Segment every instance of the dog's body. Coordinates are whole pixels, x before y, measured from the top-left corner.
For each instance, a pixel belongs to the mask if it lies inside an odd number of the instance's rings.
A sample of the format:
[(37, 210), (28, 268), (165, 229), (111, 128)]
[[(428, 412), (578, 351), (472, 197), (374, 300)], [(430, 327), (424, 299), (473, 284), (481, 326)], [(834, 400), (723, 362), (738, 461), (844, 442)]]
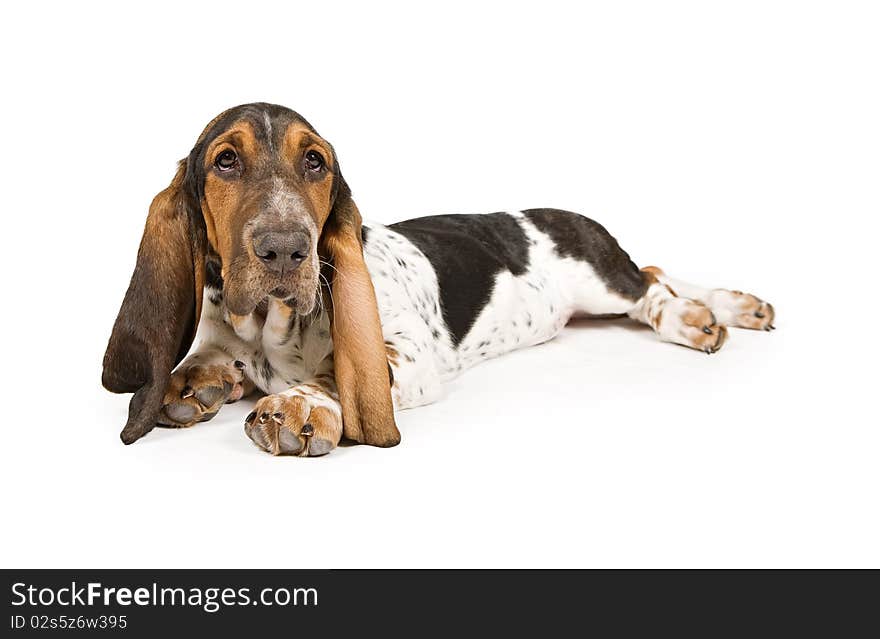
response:
[[(705, 333), (698, 324), (688, 336), (682, 313), (700, 311), (700, 305), (672, 296), (664, 275), (654, 270), (640, 271), (601, 225), (574, 213), (546, 208), (519, 212), (425, 217), (386, 226), (364, 224), (364, 257), (375, 288), (392, 383), (394, 409), (406, 409), (429, 403), (441, 396), (444, 383), (483, 360), (554, 338), (573, 316), (630, 315), (653, 325), (663, 338), (713, 352), (720, 347), (725, 335), (722, 324)], [(248, 322), (233, 324), (224, 308), (221, 281), (209, 281), (206, 286), (201, 326), (206, 328), (200, 347), (180, 366), (183, 371), (195, 365), (227, 365), (234, 360), (246, 363), (241, 376), (270, 396), (260, 401), (254, 422), (269, 421), (294, 397), (301, 397), (311, 411), (322, 406), (341, 419), (341, 412), (332, 378), (332, 345), (329, 314), (319, 306), (313, 314), (291, 318), (281, 303), (273, 301), (256, 310)], [(773, 317), (756, 318), (762, 304), (750, 296), (689, 289), (704, 301), (717, 298), (711, 308), (734, 324), (741, 313), (768, 327)], [(277, 439), (253, 427), (247, 430), (260, 446), (277, 454), (304, 452), (296, 438)], [(324, 454), (336, 444), (330, 440), (312, 438), (308, 454)], [(671, 300), (686, 302), (663, 322), (661, 306)], [(656, 308), (650, 321), (647, 294), (653, 285)], [(707, 318), (702, 325), (715, 324)]]
[[(396, 443), (393, 436), (370, 441), (367, 425), (349, 429), (349, 414), (366, 421), (364, 408), (389, 388), (394, 410), (431, 403), (441, 395), (444, 383), (480, 361), (553, 338), (573, 316), (627, 316), (652, 326), (662, 339), (712, 353), (720, 348), (727, 336), (726, 325), (770, 330), (774, 314), (772, 307), (751, 295), (720, 289), (708, 290), (671, 280), (654, 266), (640, 270), (601, 225), (577, 214), (550, 209), (537, 209), (518, 212), (423, 217), (390, 225), (362, 225), (357, 257), (336, 248), (320, 259), (317, 240), (301, 240), (313, 250), (314, 290), (312, 303), (288, 292), (298, 287), (291, 279), (272, 290), (254, 294), (233, 288), (223, 277), (251, 281), (228, 267), (240, 257), (220, 257), (231, 238), (215, 238), (206, 249), (204, 282), (198, 333), (199, 345), (171, 374), (155, 421), (166, 426), (187, 426), (212, 418), (223, 403), (238, 400), (256, 388), (265, 393), (246, 423), (246, 432), (258, 446), (274, 454), (323, 455), (335, 447), (343, 435), (383, 446)], [(373, 287), (381, 333), (359, 326), (361, 315), (350, 312), (348, 299), (370, 283), (355, 270), (345, 271), (340, 265), (360, 257)], [(267, 201), (273, 219), (284, 218), (287, 207), (303, 206), (301, 196), (283, 187), (282, 179), (274, 172)], [(244, 229), (251, 258), (275, 260), (275, 254), (247, 223)], [(387, 381), (377, 382), (377, 360), (350, 354), (373, 342), (387, 364)], [(352, 409), (352, 391), (337, 383), (341, 367), (348, 384), (371, 386), (369, 396)], [(273, 122), (265, 110), (233, 120), (264, 121), (264, 131), (271, 132)], [(292, 272), (310, 261), (306, 251), (296, 252)], [(339, 330), (343, 323), (362, 332), (354, 339)], [(333, 223), (334, 208), (326, 223), (313, 213), (324, 228)], [(202, 212), (211, 203), (202, 195)]]

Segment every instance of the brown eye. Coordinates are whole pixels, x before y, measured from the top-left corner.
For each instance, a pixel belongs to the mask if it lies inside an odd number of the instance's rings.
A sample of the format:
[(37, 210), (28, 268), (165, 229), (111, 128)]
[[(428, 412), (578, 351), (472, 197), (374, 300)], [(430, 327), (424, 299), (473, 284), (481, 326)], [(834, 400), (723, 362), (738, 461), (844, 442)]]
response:
[(236, 153), (231, 150), (225, 150), (216, 157), (215, 161), (215, 165), (219, 171), (228, 171), (236, 167), (238, 160)]
[(312, 149), (305, 154), (304, 162), (307, 169), (313, 172), (319, 172), (324, 168), (325, 164), (324, 158), (317, 152)]

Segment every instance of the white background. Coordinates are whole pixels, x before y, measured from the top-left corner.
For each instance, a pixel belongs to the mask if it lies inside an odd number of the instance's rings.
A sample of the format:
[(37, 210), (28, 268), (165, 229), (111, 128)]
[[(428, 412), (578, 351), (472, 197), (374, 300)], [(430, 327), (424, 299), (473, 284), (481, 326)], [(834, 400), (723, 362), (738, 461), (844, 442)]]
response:
[[(195, 3), (9, 5), (2, 23), (3, 326), (2, 565), (7, 567), (708, 566), (880, 566), (876, 392), (880, 115), (878, 15), (868, 2), (529, 3), (346, 6), (342, 2)], [(225, 408), (215, 420), (186, 431), (157, 430), (128, 448), (118, 441), (129, 399), (100, 389), (100, 360), (130, 274), (149, 201), (168, 181), (206, 123), (225, 107), (262, 99), (298, 109), (335, 147), (364, 216), (383, 223), (433, 213), (553, 206), (577, 210), (604, 223), (636, 261), (700, 283), (749, 290), (775, 303), (778, 332), (733, 331), (726, 348), (713, 357), (657, 341), (650, 330), (624, 322), (579, 323), (546, 345), (483, 364), (452, 383), (444, 401), (397, 415), (404, 443), (391, 450), (346, 446), (321, 459), (273, 458), (258, 451), (242, 432), (251, 401)]]

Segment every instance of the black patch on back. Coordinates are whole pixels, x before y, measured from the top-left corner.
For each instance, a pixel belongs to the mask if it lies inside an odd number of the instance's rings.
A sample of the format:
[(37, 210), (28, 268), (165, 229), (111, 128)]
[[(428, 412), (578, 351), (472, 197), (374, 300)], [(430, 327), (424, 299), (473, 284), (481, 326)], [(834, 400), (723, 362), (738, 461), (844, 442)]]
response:
[(528, 243), (525, 233), (517, 220), (506, 212), (480, 215), (441, 215), (418, 218), (389, 225), (390, 229), (403, 235), (421, 251), (433, 266), (438, 278), (442, 313), (455, 346), (460, 344), (489, 300), (494, 288), (496, 275), (505, 269), (516, 276), (522, 275), (528, 267)]
[(558, 255), (588, 262), (610, 290), (634, 301), (642, 297), (647, 289), (647, 284), (641, 272), (628, 255), (602, 225), (582, 215), (557, 209), (531, 209), (524, 211), (525, 216), (541, 231), (549, 236), (554, 243)]

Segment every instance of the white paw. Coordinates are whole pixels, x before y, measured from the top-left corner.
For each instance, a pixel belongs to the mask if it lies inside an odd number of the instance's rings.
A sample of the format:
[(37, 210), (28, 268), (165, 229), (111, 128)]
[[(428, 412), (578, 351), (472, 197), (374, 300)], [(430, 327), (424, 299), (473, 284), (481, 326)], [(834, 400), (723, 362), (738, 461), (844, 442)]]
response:
[(701, 303), (690, 299), (676, 297), (665, 300), (659, 316), (655, 318), (654, 325), (655, 330), (662, 339), (702, 351), (709, 354), (717, 352), (727, 339), (727, 328), (719, 322), (711, 310)]
[(722, 289), (716, 289), (711, 291), (707, 299), (707, 303), (715, 314), (719, 322), (729, 326), (759, 330), (774, 330), (775, 311), (772, 305), (753, 295), (741, 292)]

